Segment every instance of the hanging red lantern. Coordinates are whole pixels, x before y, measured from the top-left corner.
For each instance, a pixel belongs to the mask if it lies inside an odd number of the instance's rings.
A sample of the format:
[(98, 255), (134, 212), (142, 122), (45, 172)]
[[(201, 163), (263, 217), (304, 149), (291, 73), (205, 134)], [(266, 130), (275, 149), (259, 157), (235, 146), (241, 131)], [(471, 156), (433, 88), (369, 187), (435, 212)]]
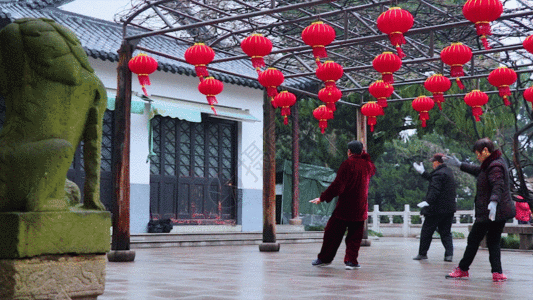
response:
[(275, 106), (277, 107), (281, 107), (281, 114), (284, 118), (284, 124), (288, 126), (288, 117), (291, 113), (290, 108), (292, 106), (296, 103), (296, 96), (292, 93), (286, 91), (282, 91), (274, 98)]
[(391, 84), (394, 83), (393, 73), (399, 70), (402, 65), (402, 62), (399, 56), (396, 55), (391, 52), (384, 52), (376, 57), (372, 62), (373, 68), (378, 72), (382, 74), (382, 80), (387, 83)]
[(375, 131), (373, 126), (377, 124), (377, 118), (375, 117), (379, 116), (384, 115), (384, 112), (382, 106), (378, 104), (374, 101), (370, 101), (362, 106), (361, 109), (361, 113), (367, 117), (367, 123), (370, 127), (371, 132)]
[(217, 113), (214, 107), (215, 104), (219, 104), (215, 96), (219, 94), (223, 91), (223, 83), (220, 81), (211, 77), (206, 77), (205, 79), (200, 82), (198, 86), (198, 90), (203, 94), (207, 96), (207, 100), (213, 111), (214, 111), (215, 115), (217, 115)]
[(333, 111), (325, 106), (326, 105), (320, 105), (320, 106), (314, 109), (313, 111), (313, 115), (319, 122), (319, 128), (321, 129), (321, 133), (324, 134), (327, 127), (327, 121), (333, 119)]
[(139, 84), (141, 85), (144, 94), (148, 97), (147, 91), (145, 87), (147, 85), (151, 85), (151, 83), (148, 75), (152, 74), (157, 68), (158, 64), (156, 60), (149, 56), (143, 53), (140, 53), (134, 57), (129, 60), (128, 65), (130, 71), (138, 75)]
[(184, 56), (186, 61), (190, 64), (195, 66), (195, 70), (196, 74), (202, 81), (204, 77), (209, 76), (206, 65), (212, 62), (215, 56), (215, 53), (213, 49), (203, 43), (195, 43), (194, 45), (188, 48), (185, 52)]
[(472, 107), (472, 113), (475, 118), (476, 121), (480, 121), (479, 115), (480, 117), (483, 113), (481, 106), (482, 106), (488, 103), (488, 99), (489, 99), (487, 94), (479, 90), (474, 90), (469, 93), (465, 95), (464, 100), (466, 104)]
[(244, 39), (241, 43), (241, 48), (247, 55), (251, 57), (253, 67), (257, 70), (263, 67), (265, 67), (265, 63), (263, 57), (271, 53), (273, 47), (272, 43), (269, 39), (265, 37), (260, 34), (255, 33), (250, 36)]
[(509, 106), (511, 104), (507, 97), (511, 95), (510, 85), (517, 81), (517, 75), (515, 71), (506, 67), (499, 67), (489, 73), (488, 80), (490, 84), (498, 88), (499, 92), (499, 96), (503, 98), (505, 106)]
[(503, 7), (502, 3), (498, 0), (468, 0), (464, 5), (462, 9), (463, 15), (470, 21), (475, 24), (477, 35), (481, 37), (481, 40), (486, 50), (490, 49), (486, 36), (492, 35), (491, 31), (490, 22), (494, 21), (500, 17), (503, 11)]
[(429, 120), (429, 110), (431, 110), (434, 106), (434, 100), (429, 97), (425, 96), (419, 96), (412, 101), (412, 105), (413, 109), (419, 112), (419, 118), (422, 122), (422, 127), (426, 127), (426, 120)]
[(316, 69), (316, 75), (320, 80), (324, 81), (326, 86), (332, 86), (336, 87), (336, 81), (342, 77), (343, 73), (343, 67), (339, 64), (332, 61), (326, 61)]
[(400, 7), (392, 7), (387, 11), (383, 12), (377, 19), (377, 25), (378, 29), (389, 36), (389, 39), (393, 46), (395, 46), (399, 57), (402, 58), (406, 56), (402, 50), (401, 45), (406, 43), (405, 39), (403, 35), (406, 32), (412, 27), (414, 23), (414, 19), (412, 15), (409, 11), (401, 9)]
[(533, 35), (530, 35), (524, 40), (523, 44), (524, 50), (525, 48), (528, 52), (533, 53)]
[(472, 57), (472, 50), (467, 46), (460, 43), (452, 43), (451, 45), (444, 48), (440, 53), (440, 57), (443, 62), (451, 67), (451, 72), (450, 70), (451, 77), (456, 77), (456, 82), (460, 89), (464, 89), (464, 86), (460, 80), (459, 76), (460, 77), (464, 76), (463, 65), (467, 63)]
[(377, 80), (369, 86), (369, 90), (370, 94), (376, 98), (377, 98), (377, 102), (380, 106), (384, 107), (388, 106), (386, 98), (391, 96), (394, 91), (394, 87), (390, 84), (386, 83), (385, 82), (381, 80)]
[(526, 101), (531, 103), (533, 106), (533, 86), (530, 87), (524, 91), (523, 96)]
[(302, 32), (301, 36), (304, 43), (312, 47), (313, 49), (313, 55), (318, 62), (320, 58), (327, 58), (327, 53), (325, 46), (326, 46), (333, 42), (336, 36), (335, 30), (329, 25), (325, 24), (321, 21), (317, 21), (306, 27)]
[(271, 99), (271, 103), (275, 109), (276, 108), (275, 103), (273, 100), (278, 94), (277, 87), (281, 85), (284, 81), (284, 77), (283, 73), (275, 68), (269, 68), (259, 74), (258, 80), (261, 85), (267, 89), (267, 94)]
[(441, 102), (442, 104), (445, 100), (444, 99), (443, 93), (447, 91), (451, 88), (451, 81), (446, 77), (440, 74), (435, 74), (426, 79), (424, 83), (424, 88), (433, 94), (433, 99), (437, 104), (440, 110), (442, 110)]
[(336, 111), (336, 107), (335, 103), (339, 100), (340, 100), (342, 96), (342, 92), (336, 87), (332, 86), (327, 86), (329, 87), (322, 88), (318, 93), (318, 98), (323, 102), (327, 105), (326, 106), (334, 112)]

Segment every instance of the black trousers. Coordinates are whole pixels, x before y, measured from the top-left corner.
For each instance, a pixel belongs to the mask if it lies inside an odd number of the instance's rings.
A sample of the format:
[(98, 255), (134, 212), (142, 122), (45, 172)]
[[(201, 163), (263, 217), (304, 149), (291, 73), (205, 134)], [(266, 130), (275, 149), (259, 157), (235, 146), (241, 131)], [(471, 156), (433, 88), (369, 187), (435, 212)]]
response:
[(475, 222), (468, 236), (467, 245), (464, 255), (459, 264), (460, 269), (464, 271), (468, 271), (470, 266), (474, 259), (480, 244), (484, 237), (486, 236), (486, 241), (489, 252), (489, 259), (491, 266), (491, 272), (502, 273), (500, 241), (502, 232), (505, 225), (505, 221), (486, 221), (482, 222)]
[(454, 217), (454, 213), (449, 213), (447, 214), (442, 214), (432, 215), (426, 216), (421, 230), (419, 250), (419, 255), (427, 255), (432, 240), (432, 236), (435, 231), (439, 233), (442, 243), (445, 249), (445, 256), (453, 256), (453, 241), (451, 231), (452, 222)]

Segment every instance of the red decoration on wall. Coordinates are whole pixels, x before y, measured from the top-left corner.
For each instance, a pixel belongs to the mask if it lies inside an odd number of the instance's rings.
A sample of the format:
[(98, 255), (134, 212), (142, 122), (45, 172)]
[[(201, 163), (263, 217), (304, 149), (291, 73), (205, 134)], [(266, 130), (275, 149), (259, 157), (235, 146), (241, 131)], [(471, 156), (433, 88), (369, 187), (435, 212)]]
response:
[(451, 45), (444, 48), (441, 52), (440, 57), (443, 62), (451, 67), (451, 72), (450, 70), (451, 77), (456, 77), (456, 82), (460, 89), (464, 89), (464, 86), (460, 80), (459, 76), (460, 77), (464, 76), (463, 65), (467, 63), (472, 57), (472, 50), (467, 46), (460, 43), (452, 43)]
[(284, 81), (284, 77), (283, 73), (275, 68), (269, 68), (259, 74), (258, 80), (261, 85), (267, 89), (267, 94), (271, 99), (271, 103), (275, 109), (276, 108), (275, 103), (273, 100), (278, 94), (277, 87), (281, 85)]
[(447, 91), (451, 88), (451, 81), (446, 77), (440, 74), (435, 74), (426, 79), (424, 85), (425, 89), (433, 94), (433, 99), (437, 104), (440, 110), (442, 110), (441, 102), (442, 104), (445, 100), (444, 99), (443, 93)]
[(374, 69), (378, 72), (382, 74), (382, 80), (387, 83), (391, 84), (394, 83), (393, 73), (399, 70), (402, 65), (402, 62), (399, 56), (396, 55), (391, 52), (383, 52), (383, 53), (375, 57), (372, 63)]
[(326, 105), (321, 105), (319, 106), (313, 110), (313, 115), (319, 122), (319, 128), (321, 129), (321, 133), (324, 134), (325, 130), (327, 127), (327, 121), (331, 119), (333, 119), (333, 111), (325, 106)]
[(480, 117), (483, 113), (481, 106), (482, 106), (488, 103), (488, 99), (489, 99), (487, 94), (478, 90), (474, 90), (469, 93), (465, 95), (464, 100), (466, 104), (472, 107), (472, 113), (475, 118), (476, 121), (480, 121), (479, 115)]
[(209, 76), (206, 65), (213, 61), (215, 54), (214, 50), (210, 47), (202, 43), (195, 43), (194, 45), (188, 48), (185, 52), (184, 56), (186, 61), (190, 64), (194, 65), (196, 74), (200, 79), (201, 82), (204, 77)]
[(361, 113), (367, 117), (367, 123), (370, 127), (371, 132), (375, 131), (373, 126), (377, 124), (377, 116), (384, 115), (384, 112), (382, 106), (378, 104), (374, 101), (370, 101), (362, 106), (361, 109)]
[(405, 39), (403, 34), (413, 27), (414, 19), (410, 12), (399, 7), (392, 7), (387, 11), (383, 12), (377, 19), (377, 25), (378, 29), (389, 36), (389, 39), (393, 46), (395, 46), (399, 57), (402, 58), (406, 56), (402, 50), (401, 45), (406, 43)]
[(339, 100), (340, 100), (342, 96), (342, 92), (336, 87), (332, 86), (328, 86), (328, 87), (323, 88), (318, 92), (318, 96), (319, 100), (320, 100), (326, 104), (326, 106), (334, 112), (336, 111), (336, 107), (335, 103)]
[(489, 73), (488, 80), (490, 84), (498, 88), (499, 92), (499, 96), (503, 98), (505, 106), (509, 106), (511, 104), (507, 97), (511, 95), (510, 85), (517, 81), (517, 75), (515, 71), (506, 67), (499, 67)]
[(377, 102), (380, 106), (384, 107), (388, 106), (386, 98), (391, 96), (394, 91), (394, 87), (392, 85), (385, 82), (381, 80), (377, 80), (369, 86), (369, 91), (372, 96), (376, 98), (377, 98)]
[(426, 127), (426, 120), (429, 120), (429, 110), (431, 110), (434, 106), (434, 100), (429, 97), (425, 96), (419, 96), (412, 101), (412, 105), (413, 109), (419, 112), (419, 118), (422, 122), (422, 127)]
[(217, 115), (216, 108), (215, 110), (214, 105), (218, 103), (218, 102), (215, 96), (221, 93), (223, 89), (223, 83), (220, 81), (211, 77), (206, 77), (205, 79), (200, 82), (198, 86), (198, 90), (203, 94), (207, 96), (207, 100), (212, 109), (215, 114), (216, 115)]
[(143, 53), (140, 53), (134, 57), (129, 60), (128, 65), (130, 71), (138, 75), (139, 84), (141, 85), (144, 94), (148, 97), (147, 91), (145, 87), (147, 85), (151, 85), (151, 83), (148, 75), (153, 73), (157, 68), (158, 64), (156, 60), (149, 56)]
[(281, 107), (281, 114), (284, 118), (284, 124), (288, 126), (288, 117), (291, 113), (290, 108), (292, 106), (296, 103), (296, 96), (292, 93), (286, 91), (282, 91), (274, 98), (275, 106), (277, 107)]
[(524, 91), (523, 96), (526, 101), (531, 103), (533, 106), (533, 86), (531, 87), (530, 87)]
[(316, 69), (316, 77), (325, 82), (326, 87), (331, 86), (336, 87), (336, 81), (342, 77), (343, 73), (343, 67), (339, 64), (332, 61), (326, 61)]
[(263, 57), (271, 53), (273, 47), (272, 43), (269, 39), (259, 34), (256, 33), (244, 39), (241, 43), (241, 48), (247, 55), (251, 57), (253, 67), (257, 70), (263, 67), (265, 67), (265, 63)]
[(301, 36), (304, 43), (312, 47), (313, 49), (313, 55), (318, 64), (320, 58), (327, 58), (327, 52), (325, 48), (328, 45), (335, 39), (336, 35), (335, 30), (329, 25), (325, 24), (321, 21), (317, 21), (306, 27), (302, 32)]
[(528, 52), (533, 53), (533, 35), (530, 35), (524, 40), (523, 44), (524, 50), (525, 48)]
[(486, 50), (491, 49), (488, 43), (486, 36), (492, 35), (491, 31), (490, 22), (494, 21), (500, 17), (503, 11), (503, 7), (502, 3), (498, 0), (468, 0), (464, 5), (462, 9), (463, 15), (470, 21), (475, 24), (477, 35), (481, 37), (481, 40)]

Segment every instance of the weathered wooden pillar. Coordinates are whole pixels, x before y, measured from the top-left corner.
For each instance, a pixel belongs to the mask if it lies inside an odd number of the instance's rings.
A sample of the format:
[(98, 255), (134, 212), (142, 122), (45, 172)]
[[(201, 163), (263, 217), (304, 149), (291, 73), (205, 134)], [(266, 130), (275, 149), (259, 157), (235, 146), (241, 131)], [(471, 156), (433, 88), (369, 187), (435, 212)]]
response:
[(280, 247), (280, 244), (276, 242), (276, 228), (275, 219), (276, 215), (275, 198), (275, 114), (269, 99), (265, 92), (263, 97), (264, 101), (263, 108), (264, 114), (263, 123), (264, 121), (263, 134), (264, 138), (263, 143), (263, 225), (263, 243), (259, 245), (259, 250), (265, 252), (272, 252), (279, 251)]
[(299, 154), (300, 150), (299, 145), (299, 122), (298, 101), (292, 108), (292, 120), (293, 124), (292, 137), (292, 208), (292, 214), (288, 224), (292, 225), (301, 225), (302, 221), (299, 215), (299, 197), (300, 199), (299, 190)]
[(131, 71), (129, 70), (128, 63), (132, 56), (133, 46), (124, 40), (118, 53), (119, 53), (119, 61), (117, 69), (117, 90), (114, 115), (115, 121), (115, 125), (113, 147), (113, 159), (114, 163), (113, 168), (113, 201), (114, 205), (113, 209), (112, 222), (113, 227), (112, 234), (112, 241), (111, 250), (108, 254), (108, 261), (123, 262), (133, 261), (135, 257), (135, 252), (130, 250), (130, 174), (129, 170), (130, 164), (130, 134), (131, 88)]
[[(356, 111), (356, 130), (357, 140), (361, 141), (363, 144), (364, 149), (367, 149), (367, 127), (366, 116), (364, 116), (361, 112), (361, 108), (357, 106)], [(370, 240), (368, 238), (368, 222), (366, 219), (364, 224), (365, 228), (361, 245), (364, 246), (370, 246), (371, 244)]]

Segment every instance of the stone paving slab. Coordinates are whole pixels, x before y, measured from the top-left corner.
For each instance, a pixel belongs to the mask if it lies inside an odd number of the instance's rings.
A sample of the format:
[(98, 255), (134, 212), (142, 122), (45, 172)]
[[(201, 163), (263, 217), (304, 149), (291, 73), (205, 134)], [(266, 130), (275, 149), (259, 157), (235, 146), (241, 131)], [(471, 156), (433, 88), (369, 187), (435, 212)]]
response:
[(434, 240), (428, 253), (429, 259), (424, 261), (413, 261), (412, 257), (417, 254), (419, 240), (412, 238), (382, 238), (372, 241), (371, 247), (362, 247), (360, 253), (361, 270), (345, 270), (343, 262), (344, 244), (340, 249), (334, 262), (329, 266), (321, 268), (310, 265), (320, 249), (321, 243), (299, 244), (282, 244), (280, 252), (270, 253), (259, 252), (257, 245), (136, 249), (136, 260), (131, 263), (108, 263), (105, 292), (98, 300), (215, 299), (418, 299), (533, 299), (533, 256), (531, 251), (502, 251), (502, 263), (504, 272), (509, 278), (507, 282), (494, 283), (491, 276), (487, 250), (480, 249), (471, 268), (469, 280), (452, 280), (444, 278), (457, 264), (464, 251), (466, 240), (454, 240), (455, 254), (453, 263), (443, 261), (444, 250), (439, 240)]

